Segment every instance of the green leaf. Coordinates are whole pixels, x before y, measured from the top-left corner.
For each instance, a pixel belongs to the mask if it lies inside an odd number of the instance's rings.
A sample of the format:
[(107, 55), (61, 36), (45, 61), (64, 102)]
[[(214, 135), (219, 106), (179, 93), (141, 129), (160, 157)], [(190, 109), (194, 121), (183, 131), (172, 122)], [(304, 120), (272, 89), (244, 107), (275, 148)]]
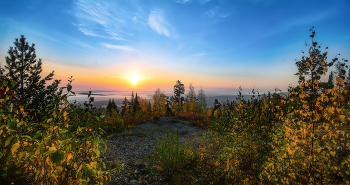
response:
[(11, 81), (11, 88), (15, 86), (16, 85), (16, 81)]
[(6, 139), (5, 143), (5, 147), (10, 143), (14, 136), (10, 136), (10, 137)]
[(50, 155), (51, 154), (57, 151), (53, 150), (48, 150), (50, 151), (46, 151), (44, 154), (44, 156)]
[(22, 121), (18, 123), (17, 126), (18, 127), (22, 126), (24, 123), (23, 121)]
[(92, 143), (92, 147), (94, 147), (98, 146), (99, 140), (99, 138), (97, 137), (93, 139)]
[(20, 143), (18, 142), (14, 144), (11, 148), (11, 152), (12, 154), (17, 151), (18, 147), (19, 149)]
[(71, 144), (71, 151), (75, 152), (76, 150), (76, 143), (73, 141)]
[(33, 152), (34, 149), (37, 145), (38, 144), (34, 144), (30, 146), (28, 150), (29, 152)]
[(33, 139), (29, 136), (27, 135), (23, 135), (25, 136), (21, 136), (21, 138), (27, 138), (31, 140)]
[(9, 128), (12, 128), (14, 126), (16, 122), (14, 121), (10, 121), (8, 124)]
[(67, 87), (68, 92), (71, 91), (72, 87), (69, 83), (69, 85)]
[(56, 163), (57, 164), (59, 164), (64, 158), (65, 157), (64, 152), (60, 151), (55, 151), (51, 157), (52, 161)]
[(8, 127), (8, 125), (2, 125), (0, 128), (0, 130), (6, 127)]
[(43, 144), (40, 144), (36, 149), (34, 155), (37, 155), (40, 151), (43, 146)]
[(88, 138), (88, 135), (86, 131), (83, 131), (82, 133), (84, 137), (84, 138)]

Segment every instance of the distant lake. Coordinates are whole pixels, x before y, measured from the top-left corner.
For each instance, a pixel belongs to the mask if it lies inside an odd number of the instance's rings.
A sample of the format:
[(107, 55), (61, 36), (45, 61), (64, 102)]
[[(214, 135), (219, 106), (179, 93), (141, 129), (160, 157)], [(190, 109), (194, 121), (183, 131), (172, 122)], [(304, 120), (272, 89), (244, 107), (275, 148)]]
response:
[[(92, 91), (91, 97), (94, 97), (94, 100), (93, 105), (96, 107), (103, 107), (103, 108), (107, 106), (109, 99), (114, 99), (114, 100), (117, 105), (119, 109), (125, 97), (129, 100), (130, 100), (132, 92), (130, 91), (105, 91), (99, 90), (101, 91)], [(237, 104), (237, 95), (234, 95), (222, 94), (219, 92), (213, 92), (207, 91), (209, 92), (205, 92), (207, 99), (207, 104), (209, 107), (213, 107), (216, 98), (222, 104), (223, 102), (227, 103), (227, 98), (230, 102), (235, 101)], [(67, 97), (70, 103), (74, 103), (75, 100), (82, 105), (83, 105), (84, 102), (89, 100), (88, 97), (88, 91), (75, 91), (76, 96)], [(138, 91), (137, 94), (138, 96), (151, 102), (152, 106), (153, 105), (153, 101), (152, 97), (154, 93), (154, 91)], [(243, 99), (247, 100), (251, 100), (252, 95), (249, 95), (243, 94)], [(173, 95), (173, 92), (169, 92), (165, 91), (166, 92), (162, 92), (168, 97)], [(258, 98), (257, 94), (255, 94), (255, 98)], [(134, 96), (136, 96), (136, 92), (134, 92)], [(288, 92), (283, 94), (288, 95)], [(260, 99), (262, 96), (262, 94), (260, 94)]]

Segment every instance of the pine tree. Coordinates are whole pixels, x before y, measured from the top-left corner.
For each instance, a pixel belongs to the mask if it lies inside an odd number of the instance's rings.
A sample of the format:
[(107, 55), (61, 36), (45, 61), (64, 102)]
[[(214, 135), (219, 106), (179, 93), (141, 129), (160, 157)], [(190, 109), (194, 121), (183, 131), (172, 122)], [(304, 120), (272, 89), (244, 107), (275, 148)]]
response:
[(215, 109), (220, 109), (221, 107), (221, 103), (219, 103), (218, 99), (215, 99), (213, 111), (217, 110)]
[[(48, 75), (44, 78), (42, 80), (40, 74), (42, 71), (42, 63), (40, 58), (37, 62), (34, 45), (29, 46), (23, 34), (19, 41), (16, 37), (14, 44), (15, 48), (11, 47), (8, 51), (9, 56), (5, 56), (6, 62), (5, 68), (9, 71), (8, 72), (7, 76), (10, 80), (18, 82), (17, 83), (14, 90), (16, 91), (18, 97), (22, 103), (26, 101), (32, 102), (24, 108), (29, 109), (36, 110), (40, 109), (44, 101), (53, 101), (48, 95), (57, 91), (59, 84), (61, 80), (56, 80), (50, 85), (45, 87), (46, 81), (52, 80), (54, 75), (54, 70)], [(36, 115), (34, 112), (32, 116)], [(41, 119), (38, 116), (37, 119)]]
[(110, 98), (107, 106), (107, 112), (117, 111), (118, 113), (117, 105), (115, 103), (114, 99), (111, 100)]
[(133, 91), (132, 92), (131, 98), (129, 103), (130, 105), (128, 106), (134, 106), (134, 99), (135, 99)]
[(198, 106), (201, 114), (202, 113), (207, 111), (207, 107), (206, 96), (203, 89), (202, 88), (201, 86), (197, 96), (198, 102)]
[(128, 104), (128, 101), (126, 97), (125, 98), (122, 103), (122, 107), (120, 108), (122, 108), (121, 112), (124, 117), (125, 110)]
[(177, 79), (176, 85), (174, 87), (174, 99), (177, 103), (178, 101), (180, 106), (181, 104), (181, 94), (184, 94), (185, 91), (184, 84), (183, 84), (178, 80)]
[(133, 103), (134, 111), (134, 115), (138, 109), (139, 111), (139, 103), (137, 93), (136, 91), (136, 95)]
[(330, 89), (331, 87), (331, 90), (334, 86), (334, 74), (332, 70), (329, 76), (328, 83)]

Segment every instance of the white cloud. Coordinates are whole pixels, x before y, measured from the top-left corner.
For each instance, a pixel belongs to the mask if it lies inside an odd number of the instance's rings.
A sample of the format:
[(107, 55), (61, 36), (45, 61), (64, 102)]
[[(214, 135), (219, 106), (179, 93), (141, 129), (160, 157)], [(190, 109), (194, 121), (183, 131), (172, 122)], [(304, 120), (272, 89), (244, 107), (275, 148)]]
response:
[(199, 0), (201, 4), (202, 3), (206, 3), (212, 0)]
[(205, 12), (206, 15), (210, 17), (217, 17), (224, 18), (228, 17), (231, 13), (230, 11), (222, 10), (224, 9), (218, 6), (215, 7)]
[(72, 43), (83, 47), (89, 48), (93, 48), (93, 47), (87, 44), (81, 42), (77, 40), (76, 41), (72, 41)]
[(134, 49), (130, 46), (123, 46), (117, 45), (113, 45), (106, 43), (101, 43), (102, 45), (108, 48), (113, 49), (123, 50), (130, 51), (135, 51), (135, 49)]
[(160, 11), (156, 10), (154, 10), (154, 12), (153, 10), (149, 16), (148, 21), (149, 26), (160, 35), (164, 35), (170, 38), (172, 38), (172, 36), (169, 30), (168, 29), (172, 27), (164, 20), (163, 16)]
[(189, 2), (189, 0), (176, 0), (176, 3), (182, 3), (183, 4)]
[[(121, 4), (123, 2), (119, 1), (110, 0), (100, 1), (77, 0), (74, 7), (73, 12), (74, 16), (76, 17), (77, 23), (73, 23), (73, 25), (77, 26), (80, 31), (85, 35), (104, 38), (118, 40), (128, 40), (127, 38), (133, 35), (133, 31), (138, 30), (140, 25), (147, 25), (147, 19), (140, 19), (140, 17), (147, 17), (147, 15), (142, 12), (142, 8), (138, 7), (138, 4), (133, 3)], [(130, 25), (130, 22), (135, 23)]]

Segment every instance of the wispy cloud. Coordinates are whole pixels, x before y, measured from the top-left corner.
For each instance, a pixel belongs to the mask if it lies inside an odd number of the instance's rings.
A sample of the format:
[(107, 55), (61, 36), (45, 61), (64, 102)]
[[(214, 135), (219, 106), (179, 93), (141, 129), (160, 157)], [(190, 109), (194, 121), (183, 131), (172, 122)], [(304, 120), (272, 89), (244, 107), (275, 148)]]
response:
[(200, 3), (206, 3), (212, 0), (199, 0)]
[(174, 2), (178, 3), (182, 3), (183, 4), (191, 1), (189, 0), (177, 0)]
[(228, 17), (231, 13), (230, 11), (225, 10), (219, 6), (217, 6), (205, 12), (205, 16), (206, 15), (210, 17), (217, 17), (224, 18)]
[(153, 10), (150, 14), (148, 19), (148, 23), (151, 28), (159, 34), (162, 35), (164, 35), (170, 38), (173, 38), (173, 36), (170, 32), (169, 29), (173, 29), (172, 28), (164, 19), (162, 13), (158, 10)]
[(77, 40), (76, 41), (72, 41), (70, 42), (76, 45), (80, 45), (78, 46), (89, 48), (93, 48), (93, 47), (87, 44), (81, 42)]
[[(132, 36), (132, 32), (136, 30), (137, 26), (141, 26), (136, 23), (146, 24), (146, 20), (139, 19), (139, 17), (144, 17), (138, 12), (139, 8), (133, 6), (136, 4), (130, 3), (122, 6), (120, 1), (116, 1), (108, 0), (103, 2), (99, 1), (77, 0), (75, 5), (74, 11), (74, 15), (77, 19), (78, 23), (74, 23), (82, 33), (89, 36), (98, 37), (117, 40), (128, 40), (128, 37)], [(130, 25), (130, 22), (135, 23)]]
[(102, 43), (100, 44), (106, 47), (111, 49), (115, 49), (129, 51), (135, 51), (135, 49), (134, 49), (130, 46), (126, 46), (114, 45), (106, 43)]

